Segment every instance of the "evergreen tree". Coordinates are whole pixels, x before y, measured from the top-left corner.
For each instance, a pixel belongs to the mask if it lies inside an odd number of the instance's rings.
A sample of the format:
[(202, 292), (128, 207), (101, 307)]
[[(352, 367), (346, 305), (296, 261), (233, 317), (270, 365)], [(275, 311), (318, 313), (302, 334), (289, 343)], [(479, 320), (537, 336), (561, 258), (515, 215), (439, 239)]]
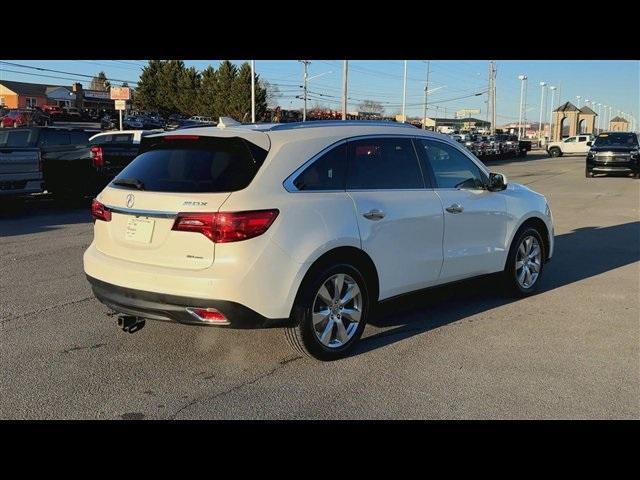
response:
[(201, 77), (199, 72), (193, 67), (179, 71), (177, 82), (177, 89), (175, 101), (175, 105), (180, 113), (190, 116), (195, 115), (199, 113), (198, 102), (199, 92), (201, 85)]
[(202, 72), (200, 86), (197, 97), (198, 113), (205, 116), (209, 116), (215, 119), (219, 116), (216, 106), (215, 98), (216, 99), (219, 91), (218, 82), (218, 76), (217, 71), (210, 65)]
[(141, 110), (151, 110), (155, 111), (159, 109), (157, 90), (158, 92), (158, 81), (159, 73), (162, 67), (162, 62), (158, 60), (150, 60), (147, 66), (143, 67), (138, 86), (136, 87), (134, 103), (136, 109)]
[(231, 100), (234, 82), (238, 74), (237, 67), (227, 60), (225, 60), (220, 65), (216, 72), (217, 82), (216, 81), (217, 87), (214, 98), (213, 105), (217, 116), (232, 116), (233, 107), (231, 106), (237, 103)]
[(185, 69), (184, 62), (180, 60), (171, 60), (162, 62), (158, 77), (156, 99), (160, 113), (164, 115), (168, 115), (179, 111), (177, 98), (178, 96), (178, 80), (182, 73)]

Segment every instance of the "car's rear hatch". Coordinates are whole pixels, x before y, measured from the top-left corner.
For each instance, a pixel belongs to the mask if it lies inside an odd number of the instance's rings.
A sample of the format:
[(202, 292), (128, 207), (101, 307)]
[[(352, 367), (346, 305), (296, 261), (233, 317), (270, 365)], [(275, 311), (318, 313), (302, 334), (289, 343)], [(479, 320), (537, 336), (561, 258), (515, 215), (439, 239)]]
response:
[(202, 269), (211, 266), (214, 260), (215, 243), (204, 234), (173, 230), (177, 214), (187, 212), (217, 212), (232, 192), (247, 187), (261, 166), (269, 147), (269, 139), (265, 134), (248, 130), (233, 136), (222, 130), (213, 138), (210, 129), (206, 137), (191, 129), (186, 133), (177, 132), (143, 139), (140, 149), (141, 154), (120, 173), (99, 196), (98, 200), (111, 212), (111, 221), (96, 220), (95, 239), (97, 249), (107, 255), (123, 260), (156, 266), (187, 269)]

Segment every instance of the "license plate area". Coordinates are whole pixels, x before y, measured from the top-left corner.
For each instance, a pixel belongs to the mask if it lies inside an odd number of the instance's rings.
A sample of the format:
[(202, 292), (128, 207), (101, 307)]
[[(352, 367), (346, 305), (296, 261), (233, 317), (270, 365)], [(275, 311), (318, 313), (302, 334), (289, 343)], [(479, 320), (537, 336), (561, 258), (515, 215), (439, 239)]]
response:
[(127, 220), (125, 231), (125, 239), (128, 241), (145, 244), (151, 243), (155, 224), (155, 220), (145, 217), (132, 217)]

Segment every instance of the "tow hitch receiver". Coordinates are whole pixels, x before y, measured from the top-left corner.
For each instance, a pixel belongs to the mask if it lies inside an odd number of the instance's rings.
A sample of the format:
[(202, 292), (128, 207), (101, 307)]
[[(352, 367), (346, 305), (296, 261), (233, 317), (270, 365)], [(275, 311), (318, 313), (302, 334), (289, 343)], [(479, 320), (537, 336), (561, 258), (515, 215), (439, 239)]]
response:
[(122, 315), (118, 317), (117, 322), (118, 326), (122, 328), (122, 330), (128, 333), (134, 333), (140, 330), (144, 327), (145, 323), (144, 318), (134, 316)]

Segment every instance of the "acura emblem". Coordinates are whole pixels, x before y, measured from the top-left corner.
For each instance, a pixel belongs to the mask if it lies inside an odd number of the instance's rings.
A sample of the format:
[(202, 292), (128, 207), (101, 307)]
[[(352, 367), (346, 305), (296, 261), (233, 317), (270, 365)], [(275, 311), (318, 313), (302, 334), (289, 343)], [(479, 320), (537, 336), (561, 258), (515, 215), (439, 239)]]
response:
[(128, 208), (132, 208), (133, 207), (135, 202), (135, 198), (133, 194), (128, 194), (126, 198), (126, 205)]

